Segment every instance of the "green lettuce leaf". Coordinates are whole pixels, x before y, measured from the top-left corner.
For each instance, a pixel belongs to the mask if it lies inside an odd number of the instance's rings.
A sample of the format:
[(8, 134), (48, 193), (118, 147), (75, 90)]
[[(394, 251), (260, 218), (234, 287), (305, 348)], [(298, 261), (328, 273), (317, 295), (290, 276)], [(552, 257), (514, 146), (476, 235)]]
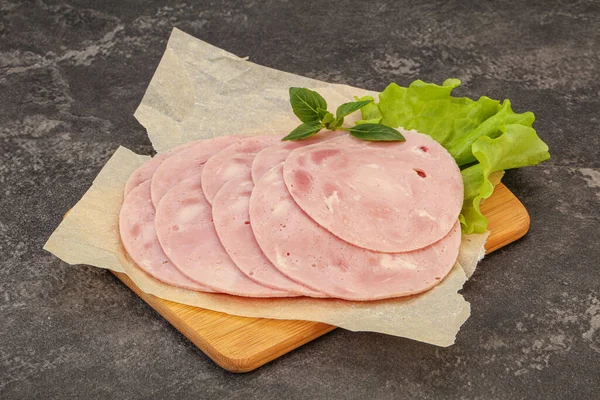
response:
[(461, 213), (460, 220), (465, 233), (484, 232), (487, 228), (487, 220), (480, 211), (480, 205), (482, 200), (490, 197), (494, 189), (494, 184), (488, 179), (493, 172), (535, 165), (550, 158), (548, 146), (540, 139), (533, 128), (516, 124), (511, 124), (502, 128), (502, 134), (496, 139), (484, 136), (476, 140), (472, 147), (472, 151), (479, 163), (461, 171), (465, 189), (465, 196)]
[(364, 106), (361, 110), (362, 120), (357, 122), (357, 125), (361, 124), (370, 123), (381, 123), (382, 117), (381, 113), (379, 110), (378, 106), (373, 103), (374, 100), (372, 96), (364, 96), (360, 98), (355, 96), (355, 101), (370, 101), (370, 103)]
[(393, 83), (379, 94), (379, 103), (371, 103), (361, 110), (363, 119), (359, 124), (378, 120), (383, 124), (396, 128), (413, 129), (431, 136), (446, 148), (461, 168), (465, 190), (465, 196), (460, 219), (464, 233), (485, 232), (487, 228), (487, 220), (480, 212), (480, 202), (492, 195), (494, 187), (489, 178), (490, 174), (496, 171), (534, 165), (549, 158), (548, 146), (538, 137), (532, 126), (535, 118), (532, 112), (518, 113), (513, 112), (509, 99), (502, 102), (483, 96), (476, 101), (465, 97), (452, 97), (452, 92), (461, 82), (457, 79), (448, 79), (441, 86), (416, 80), (407, 87), (401, 87)]

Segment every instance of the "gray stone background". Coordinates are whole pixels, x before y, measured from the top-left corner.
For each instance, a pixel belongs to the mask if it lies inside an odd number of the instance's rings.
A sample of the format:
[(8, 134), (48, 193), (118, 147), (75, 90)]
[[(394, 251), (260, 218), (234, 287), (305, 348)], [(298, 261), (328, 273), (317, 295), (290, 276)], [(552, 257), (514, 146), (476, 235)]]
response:
[[(0, 0), (0, 398), (212, 398), (339, 398), (592, 399), (600, 393), (600, 253), (598, 245), (600, 210), (600, 5), (598, 1), (326, 1), (91, 1), (31, 1)], [(528, 236), (486, 258), (462, 292), (472, 305), (472, 316), (463, 327), (453, 348), (440, 348), (386, 335), (337, 330), (247, 375), (234, 375), (219, 368), (111, 274), (91, 267), (69, 267), (40, 248), (66, 211), (79, 199), (113, 151), (120, 145), (147, 155), (153, 151), (143, 129), (132, 116), (158, 63), (173, 26), (259, 64), (315, 78), (380, 90), (392, 81), (405, 85), (417, 78), (441, 83), (447, 76), (463, 79), (459, 94), (511, 99), (517, 111), (534, 110), (538, 132), (551, 147), (552, 159), (538, 167), (508, 172), (504, 181), (525, 204), (533, 220)]]

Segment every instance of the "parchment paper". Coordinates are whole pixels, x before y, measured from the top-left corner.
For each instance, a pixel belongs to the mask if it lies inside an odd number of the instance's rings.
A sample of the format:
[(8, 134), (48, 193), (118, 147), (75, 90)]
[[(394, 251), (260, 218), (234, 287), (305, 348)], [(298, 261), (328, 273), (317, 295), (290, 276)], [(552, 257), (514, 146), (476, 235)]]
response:
[(146, 129), (154, 148), (160, 152), (194, 140), (236, 133), (247, 134), (261, 134), (288, 133), (300, 123), (290, 110), (288, 89), (293, 86), (315, 89), (326, 98), (330, 110), (335, 110), (339, 104), (353, 100), (353, 96), (374, 95), (378, 93), (343, 85), (331, 84), (257, 65), (197, 39), (174, 28), (165, 52), (140, 105), (134, 115)]
[[(129, 260), (121, 245), (118, 230), (118, 215), (122, 202), (124, 185), (130, 174), (148, 158), (120, 147), (106, 164), (88, 191), (70, 211), (43, 247), (69, 264), (85, 264), (127, 273), (141, 290), (168, 300), (242, 316), (318, 321), (355, 331), (374, 331), (408, 338), (441, 346), (453, 345), (458, 330), (471, 313), (469, 305), (458, 292), (482, 255), (487, 234), (463, 237), (459, 259), (449, 275), (438, 286), (421, 295), (373, 302), (350, 302), (341, 300), (297, 298), (273, 299), (251, 299), (219, 294), (207, 294), (172, 287), (157, 281), (140, 270)], [(356, 96), (375, 93), (342, 85), (329, 84), (258, 66), (174, 29), (161, 62), (135, 115), (146, 128), (156, 151), (164, 151), (192, 140), (228, 134), (258, 134), (285, 133), (299, 124), (289, 107), (287, 90), (291, 86), (309, 87), (322, 93), (333, 109)]]

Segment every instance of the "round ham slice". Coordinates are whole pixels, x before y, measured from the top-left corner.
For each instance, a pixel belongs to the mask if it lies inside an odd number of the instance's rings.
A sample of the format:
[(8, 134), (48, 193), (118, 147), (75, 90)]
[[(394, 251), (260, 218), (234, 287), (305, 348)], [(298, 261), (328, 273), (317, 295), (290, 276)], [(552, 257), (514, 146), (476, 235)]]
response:
[(459, 168), (449, 153), (439, 144), (429, 136), (412, 131), (403, 131), (406, 142), (367, 142), (344, 136), (294, 150), (289, 155), (284, 164), (284, 179), (287, 187), (296, 202), (312, 219), (335, 235), (352, 244), (369, 250), (394, 253), (416, 250), (436, 242), (446, 235), (455, 225), (463, 203), (463, 183)]
[(187, 148), (172, 155), (163, 161), (158, 167), (152, 177), (151, 190), (152, 201), (155, 207), (157, 207), (161, 199), (167, 192), (171, 188), (188, 177), (201, 173), (202, 167), (210, 157), (238, 140), (240, 136), (223, 136), (219, 137), (195, 142)]
[(214, 199), (212, 213), (215, 227), (220, 240), (227, 253), (244, 274), (262, 285), (307, 296), (318, 297), (323, 297), (323, 294), (312, 290), (291, 280), (281, 273), (263, 254), (255, 238), (250, 224), (249, 209), (250, 196), (254, 185), (250, 178), (239, 178), (228, 181), (218, 192)]
[(156, 170), (165, 159), (174, 154), (202, 141), (197, 141), (184, 144), (166, 152), (159, 153), (145, 163), (134, 171), (126, 183), (124, 191), (124, 196), (125, 196), (141, 183), (152, 178)]
[(128, 254), (138, 267), (156, 279), (170, 285), (187, 289), (198, 291), (212, 292), (212, 290), (189, 279), (176, 268), (169, 260), (163, 251), (157, 239), (154, 222), (155, 212), (150, 196), (150, 181), (146, 180), (131, 190), (130, 194), (125, 199), (119, 215), (119, 228), (122, 242)]
[(229, 180), (235, 178), (250, 177), (251, 173), (251, 166), (256, 153), (265, 148), (281, 142), (281, 136), (267, 135), (269, 136), (258, 136), (241, 139), (215, 154), (208, 159), (202, 172), (202, 188), (207, 200), (212, 204), (215, 196), (221, 187)]
[(282, 162), (286, 159), (290, 152), (297, 148), (313, 144), (346, 134), (344, 131), (328, 131), (326, 132), (322, 132), (317, 135), (304, 139), (300, 140), (280, 142), (277, 144), (263, 149), (258, 152), (253, 160), (251, 168), (251, 174), (253, 182), (257, 182), (259, 178), (271, 168), (276, 165)]
[(168, 153), (159, 153), (149, 160), (143, 164), (133, 172), (126, 183), (124, 191), (124, 196), (127, 196), (133, 189), (137, 187), (142, 183), (150, 179), (155, 172), (158, 167), (169, 155)]
[(437, 284), (449, 273), (457, 258), (461, 238), (460, 225), (456, 222), (447, 236), (433, 245), (417, 251), (393, 254), (369, 251), (352, 245), (331, 234), (304, 213), (289, 194), (283, 179), (281, 166), (276, 166), (264, 175), (257, 183), (251, 195), (250, 206), (250, 221), (256, 239), (266, 257), (283, 273), (294, 280), (330, 296), (350, 300), (372, 300), (416, 294), (428, 290)]
[(248, 278), (240, 271), (227, 254), (220, 242), (214, 227), (211, 208), (202, 192), (200, 180), (201, 176), (197, 174), (184, 180), (172, 188), (162, 199), (156, 212), (155, 225), (158, 239), (166, 255), (178, 269), (191, 279), (214, 290), (230, 294), (251, 297), (276, 297), (289, 296), (289, 293), (272, 289), (261, 285)]

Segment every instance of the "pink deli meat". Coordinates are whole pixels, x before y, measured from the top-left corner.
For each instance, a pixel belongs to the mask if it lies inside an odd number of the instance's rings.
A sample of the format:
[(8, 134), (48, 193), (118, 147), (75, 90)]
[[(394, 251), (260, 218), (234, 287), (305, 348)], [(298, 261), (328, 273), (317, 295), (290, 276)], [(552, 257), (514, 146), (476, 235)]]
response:
[(455, 225), (463, 203), (463, 183), (459, 168), (448, 152), (431, 137), (411, 131), (403, 131), (407, 142), (367, 142), (344, 136), (294, 150), (289, 155), (284, 164), (284, 179), (287, 187), (296, 202), (312, 219), (335, 235), (352, 244), (369, 250), (393, 253), (411, 251), (425, 247), (443, 238)]
[(152, 158), (146, 162), (133, 172), (126, 183), (124, 191), (124, 196), (127, 196), (133, 189), (137, 187), (142, 183), (150, 179), (155, 172), (158, 167), (170, 154), (168, 153), (159, 153)]
[(124, 192), (124, 196), (127, 196), (129, 192), (143, 182), (152, 178), (156, 170), (164, 160), (165, 160), (170, 156), (200, 142), (191, 142), (177, 147), (169, 151), (157, 154), (133, 172), (126, 184)]
[(283, 273), (294, 280), (330, 296), (350, 300), (372, 300), (416, 294), (427, 290), (439, 283), (449, 272), (456, 261), (461, 238), (460, 225), (456, 220), (447, 236), (432, 245), (420, 250), (404, 253), (385, 253), (369, 251), (352, 245), (331, 234), (304, 213), (290, 195), (283, 180), (281, 165), (273, 168), (258, 181), (252, 193), (250, 203), (250, 221), (256, 239), (267, 258)]
[(269, 136), (257, 136), (240, 139), (236, 142), (210, 157), (206, 163), (202, 173), (202, 189), (208, 201), (212, 204), (216, 194), (223, 185), (231, 179), (235, 178), (250, 177), (251, 173), (251, 166), (256, 153), (265, 148), (281, 142), (281, 136), (267, 135)]
[(212, 220), (212, 211), (201, 189), (200, 174), (185, 179), (175, 186), (164, 196), (157, 209), (155, 221), (156, 230), (159, 241), (165, 253), (177, 268), (192, 280), (218, 291), (235, 295), (254, 297), (276, 297), (289, 296), (289, 293), (276, 290), (263, 286), (248, 278), (240, 271), (228, 255), (220, 242)]
[(214, 199), (212, 211), (215, 227), (221, 242), (227, 253), (244, 274), (262, 285), (307, 296), (324, 297), (322, 293), (316, 292), (302, 285), (291, 280), (274, 267), (262, 252), (255, 238), (250, 223), (249, 210), (250, 196), (254, 186), (250, 178), (239, 178), (227, 182), (219, 191)]
[(151, 189), (152, 201), (155, 207), (157, 207), (161, 199), (167, 192), (171, 188), (188, 177), (201, 173), (202, 167), (210, 157), (238, 140), (239, 136), (224, 136), (196, 142), (189, 147), (172, 155), (162, 162), (158, 167), (152, 178)]
[(329, 131), (325, 132), (322, 132), (317, 135), (305, 139), (292, 141), (279, 142), (278, 144), (260, 150), (256, 155), (253, 161), (251, 170), (252, 180), (256, 183), (259, 178), (271, 168), (279, 163), (284, 162), (291, 151), (297, 148), (321, 142), (341, 135), (345, 135), (345, 133), (341, 131)]
[(154, 225), (155, 211), (150, 198), (150, 181), (146, 180), (133, 189), (125, 199), (120, 212), (119, 221), (119, 226), (122, 242), (129, 256), (139, 268), (158, 280), (173, 286), (199, 291), (213, 292), (212, 290), (191, 280), (181, 273), (168, 259), (158, 241)]

